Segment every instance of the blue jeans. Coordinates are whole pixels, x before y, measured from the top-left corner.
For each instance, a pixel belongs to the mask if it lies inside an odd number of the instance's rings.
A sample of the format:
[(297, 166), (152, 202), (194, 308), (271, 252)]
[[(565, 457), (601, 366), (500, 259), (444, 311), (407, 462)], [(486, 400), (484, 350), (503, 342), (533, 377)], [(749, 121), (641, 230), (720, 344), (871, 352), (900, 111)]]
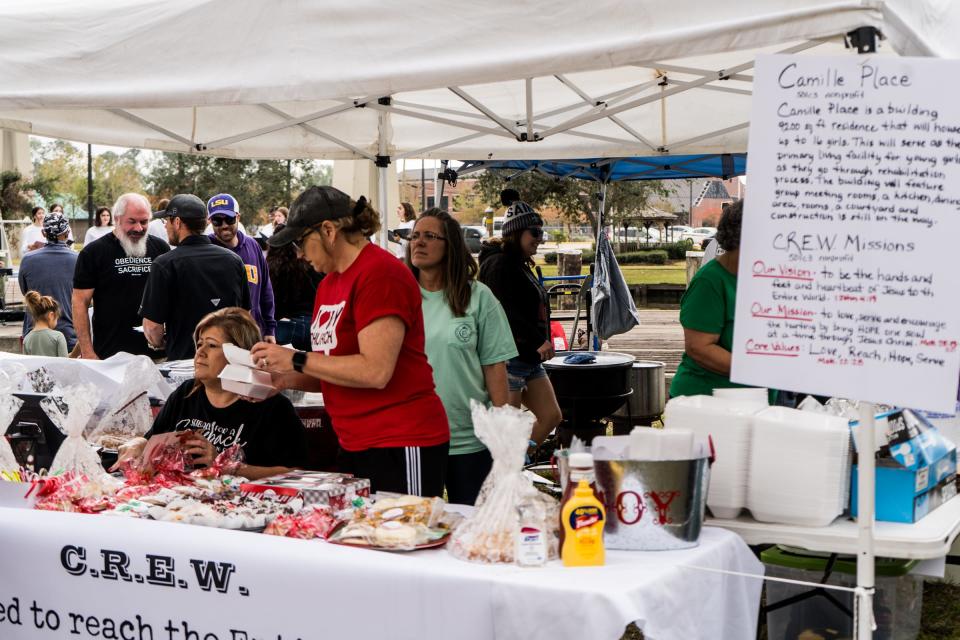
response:
[(529, 382), (547, 376), (546, 372), (541, 363), (534, 364), (528, 363), (517, 358), (514, 358), (507, 361), (508, 386), (510, 391), (520, 391), (524, 390)]
[(283, 345), (290, 344), (296, 349), (302, 351), (311, 351), (310, 329), (311, 317), (306, 315), (290, 319), (277, 321), (276, 336), (277, 343)]

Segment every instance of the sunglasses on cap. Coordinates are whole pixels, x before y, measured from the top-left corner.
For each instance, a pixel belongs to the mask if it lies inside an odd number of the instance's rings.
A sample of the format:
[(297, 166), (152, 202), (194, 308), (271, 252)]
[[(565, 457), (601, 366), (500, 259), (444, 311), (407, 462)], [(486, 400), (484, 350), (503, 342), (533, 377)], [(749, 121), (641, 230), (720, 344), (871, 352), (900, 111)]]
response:
[(218, 216), (214, 216), (210, 218), (211, 224), (216, 227), (227, 225), (231, 225), (236, 223), (237, 219), (236, 217)]

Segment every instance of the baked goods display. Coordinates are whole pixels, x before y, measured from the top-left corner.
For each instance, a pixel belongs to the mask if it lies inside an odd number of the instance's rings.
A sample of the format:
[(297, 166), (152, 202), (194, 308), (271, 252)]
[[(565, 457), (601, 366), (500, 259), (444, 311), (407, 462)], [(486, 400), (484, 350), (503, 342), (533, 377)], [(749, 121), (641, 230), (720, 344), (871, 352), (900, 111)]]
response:
[(443, 499), (437, 498), (424, 498), (408, 495), (387, 496), (380, 497), (371, 503), (355, 509), (345, 524), (334, 532), (330, 539), (334, 542), (386, 550), (410, 550), (443, 544), (461, 518), (455, 514), (445, 512)]

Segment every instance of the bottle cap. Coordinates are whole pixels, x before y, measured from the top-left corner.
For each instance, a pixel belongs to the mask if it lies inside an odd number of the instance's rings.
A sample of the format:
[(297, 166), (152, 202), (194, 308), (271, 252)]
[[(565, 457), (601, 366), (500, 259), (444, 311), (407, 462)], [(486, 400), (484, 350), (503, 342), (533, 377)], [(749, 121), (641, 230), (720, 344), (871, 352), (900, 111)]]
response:
[(570, 467), (593, 467), (593, 456), (589, 453), (573, 453), (569, 455), (569, 463)]

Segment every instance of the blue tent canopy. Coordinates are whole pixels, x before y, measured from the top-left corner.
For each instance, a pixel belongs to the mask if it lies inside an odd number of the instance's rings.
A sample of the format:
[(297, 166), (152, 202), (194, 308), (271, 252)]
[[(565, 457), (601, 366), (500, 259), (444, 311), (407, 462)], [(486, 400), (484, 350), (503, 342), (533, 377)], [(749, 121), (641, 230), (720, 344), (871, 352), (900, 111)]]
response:
[(461, 176), (481, 169), (490, 170), (514, 170), (517, 174), (534, 171), (559, 178), (576, 178), (604, 183), (634, 180), (657, 180), (687, 178), (704, 178), (713, 177), (725, 179), (746, 174), (746, 153), (741, 153), (722, 154), (658, 156), (621, 158), (603, 158), (560, 160), (508, 160), (468, 161), (456, 171)]

